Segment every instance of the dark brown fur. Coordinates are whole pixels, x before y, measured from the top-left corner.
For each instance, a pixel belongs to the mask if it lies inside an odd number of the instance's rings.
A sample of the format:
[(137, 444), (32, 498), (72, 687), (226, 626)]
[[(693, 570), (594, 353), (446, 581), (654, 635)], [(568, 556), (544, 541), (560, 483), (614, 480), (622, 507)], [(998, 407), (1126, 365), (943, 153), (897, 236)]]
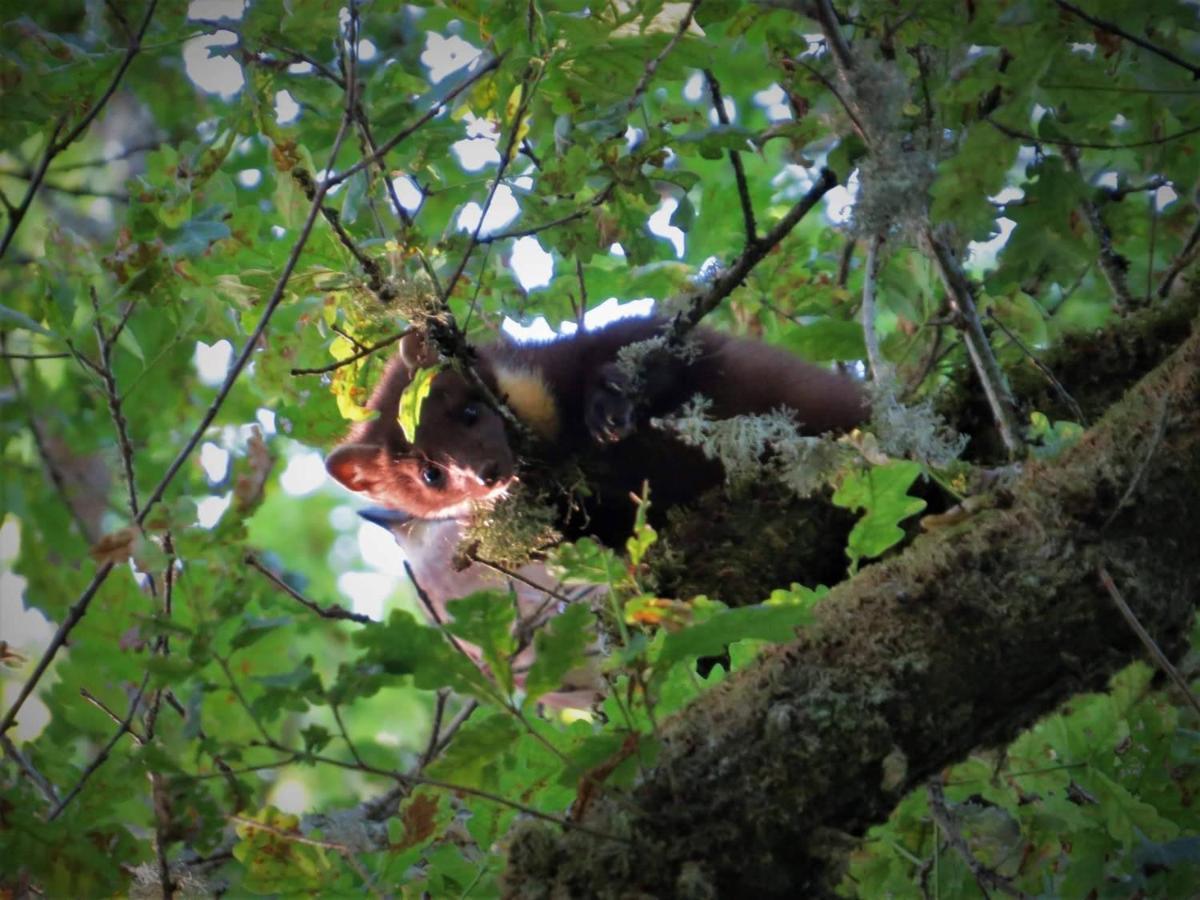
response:
[[(663, 320), (637, 317), (546, 343), (522, 344), (504, 341), (478, 348), (477, 372), (492, 391), (502, 391), (501, 371), (528, 370), (540, 374), (558, 421), (544, 458), (551, 465), (576, 455), (594, 493), (587, 530), (606, 540), (618, 540), (627, 529), (632, 510), (627, 498), (648, 479), (658, 509), (687, 501), (721, 481), (721, 467), (645, 422), (675, 410), (698, 392), (711, 400), (710, 414), (718, 418), (790, 408), (806, 433), (847, 430), (864, 420), (866, 411), (862, 392), (856, 382), (807, 363), (778, 348), (700, 328), (692, 334), (702, 352), (690, 363), (664, 353), (648, 362), (645, 383), (634, 405), (613, 362), (622, 347), (657, 335)], [(389, 366), (369, 405), (381, 415), (356, 427), (327, 460), (328, 471), (343, 484), (384, 505), (426, 518), (465, 517), (473, 503), (500, 495), (516, 476), (516, 460), (501, 418), (458, 371), (440, 371), (425, 402), (414, 443), (406, 441), (396, 418), (400, 396), (418, 367), (432, 363), (429, 352), (410, 340)]]

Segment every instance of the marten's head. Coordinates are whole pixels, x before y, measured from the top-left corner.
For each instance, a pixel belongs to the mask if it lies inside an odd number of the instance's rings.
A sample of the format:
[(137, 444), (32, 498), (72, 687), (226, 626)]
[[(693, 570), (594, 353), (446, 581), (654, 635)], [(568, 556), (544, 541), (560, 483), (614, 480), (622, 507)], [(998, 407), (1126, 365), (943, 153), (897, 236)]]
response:
[(468, 515), (476, 503), (492, 500), (504, 493), (515, 479), (515, 461), (500, 415), (490, 406), (465, 376), (448, 368), (437, 373), (423, 402), (414, 441), (407, 440), (398, 420), (400, 398), (418, 370), (436, 364), (436, 358), (421, 335), (414, 331), (401, 340), (399, 353), (391, 363), (368, 405), (379, 412), (378, 417), (355, 427), (346, 442), (336, 448), (325, 461), (328, 472), (347, 489), (362, 493), (377, 503), (423, 518), (452, 518)]

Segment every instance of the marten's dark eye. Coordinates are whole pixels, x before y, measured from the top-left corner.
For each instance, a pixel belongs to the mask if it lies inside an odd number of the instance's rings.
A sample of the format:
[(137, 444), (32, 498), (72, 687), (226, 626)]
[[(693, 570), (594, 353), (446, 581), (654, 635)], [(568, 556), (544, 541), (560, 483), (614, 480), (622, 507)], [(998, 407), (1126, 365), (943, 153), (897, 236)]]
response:
[(422, 467), (420, 475), (424, 483), (429, 487), (436, 488), (442, 485), (444, 478), (443, 470), (438, 466), (431, 463), (427, 463)]
[(468, 402), (462, 409), (460, 414), (463, 422), (467, 425), (473, 425), (477, 420), (479, 416), (479, 407), (477, 403), (473, 402)]

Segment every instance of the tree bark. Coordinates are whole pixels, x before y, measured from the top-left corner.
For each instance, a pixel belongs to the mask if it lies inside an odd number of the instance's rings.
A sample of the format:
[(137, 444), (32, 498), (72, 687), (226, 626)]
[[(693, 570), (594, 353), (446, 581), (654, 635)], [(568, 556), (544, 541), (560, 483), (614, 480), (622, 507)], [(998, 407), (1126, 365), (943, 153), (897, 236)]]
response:
[(661, 727), (664, 744), (652, 773), (618, 803), (610, 795), (590, 805), (582, 822), (599, 832), (626, 837), (628, 844), (526, 821), (512, 836), (507, 882), (511, 896), (757, 896), (808, 896), (826, 894), (838, 880), (843, 853), (830, 849), (830, 836), (859, 834), (883, 819), (906, 792), (979, 746), (1003, 744), (1076, 692), (1101, 689), (1113, 674), (1145, 651), (1099, 583), (1097, 572), (1104, 565), (1137, 615), (1169, 657), (1178, 657), (1184, 648), (1200, 585), (1200, 332), (1193, 326), (1189, 337), (1107, 411), (1076, 445), (1053, 462), (1027, 462), (1020, 478), (994, 505), (957, 524), (920, 537), (901, 554), (867, 568), (839, 587), (817, 608), (817, 622), (790, 645), (775, 648)]

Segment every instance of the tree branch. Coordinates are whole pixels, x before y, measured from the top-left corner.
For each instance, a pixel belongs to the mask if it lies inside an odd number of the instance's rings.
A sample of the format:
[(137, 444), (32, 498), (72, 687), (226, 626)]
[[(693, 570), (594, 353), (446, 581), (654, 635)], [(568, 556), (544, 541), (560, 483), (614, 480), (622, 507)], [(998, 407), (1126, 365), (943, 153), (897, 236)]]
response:
[(1194, 80), (1200, 80), (1200, 67), (1189, 63), (1173, 53), (1127, 31), (1114, 23), (1094, 17), (1066, 0), (1053, 0), (1059, 8), (1087, 22), (1100, 30), (1113, 34), (1150, 52), (1190, 72)]

